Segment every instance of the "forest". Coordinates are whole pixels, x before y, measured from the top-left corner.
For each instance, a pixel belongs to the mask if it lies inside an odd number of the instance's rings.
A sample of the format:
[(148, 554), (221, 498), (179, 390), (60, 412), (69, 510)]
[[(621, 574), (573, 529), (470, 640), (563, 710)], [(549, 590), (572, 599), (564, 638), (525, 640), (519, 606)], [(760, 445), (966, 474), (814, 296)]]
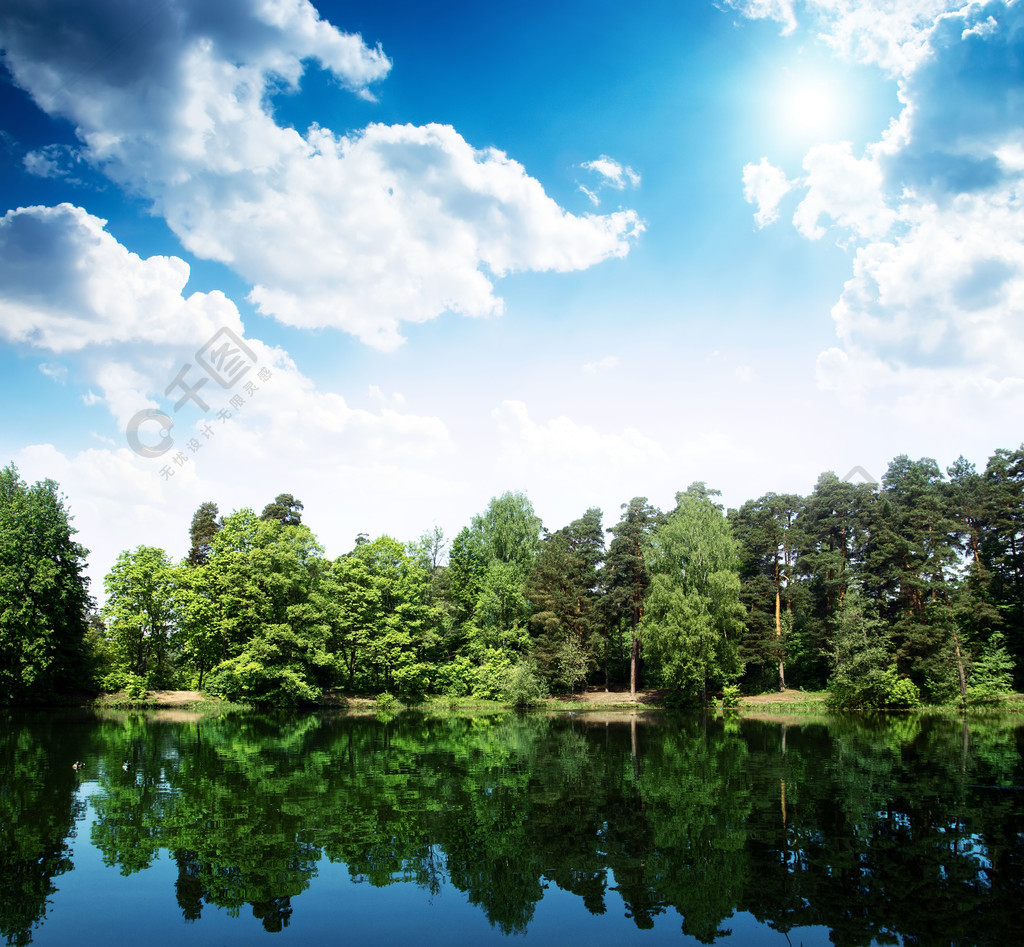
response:
[(430, 695), (530, 705), (544, 696), (593, 686), (616, 689), (663, 688), (667, 703), (695, 707), (717, 698), (789, 688), (826, 690), (835, 707), (895, 708), (989, 702), (1024, 685), (1024, 445), (1015, 450), (997, 449), (980, 472), (962, 457), (943, 473), (934, 460), (896, 456), (879, 483), (853, 483), (824, 472), (809, 496), (770, 493), (727, 511), (704, 482), (692, 483), (666, 512), (639, 496), (622, 505), (618, 521), (606, 528), (602, 511), (592, 507), (561, 529), (546, 529), (525, 492), (497, 496), (451, 539), (436, 527), (410, 542), (360, 533), (350, 551), (331, 559), (303, 517), (303, 503), (289, 493), (276, 496), (260, 513), (247, 508), (222, 513), (215, 502), (203, 502), (188, 525), (190, 552), (177, 563), (163, 549), (143, 544), (121, 553), (105, 579), (106, 604), (97, 611), (84, 574), (87, 551), (76, 540), (67, 503), (53, 480), (27, 485), (12, 464), (0, 471), (0, 702), (30, 703), (101, 691), (194, 688), (241, 703), (275, 705), (315, 704), (327, 693), (390, 695), (410, 704)]

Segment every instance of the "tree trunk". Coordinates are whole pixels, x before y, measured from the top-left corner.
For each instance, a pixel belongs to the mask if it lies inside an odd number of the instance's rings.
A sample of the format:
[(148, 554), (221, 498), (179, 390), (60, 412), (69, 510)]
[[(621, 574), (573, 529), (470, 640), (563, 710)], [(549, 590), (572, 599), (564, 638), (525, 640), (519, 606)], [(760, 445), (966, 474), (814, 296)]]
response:
[(781, 694), (785, 689), (784, 664), (782, 649), (781, 600), (781, 591), (778, 576), (778, 564), (776, 561), (776, 593), (775, 614), (777, 643), (779, 650), (778, 654), (779, 688)]
[(962, 704), (966, 704), (966, 697), (967, 691), (966, 684), (965, 669), (958, 635), (952, 608), (949, 602), (948, 593), (946, 596), (946, 605), (951, 625), (952, 633), (955, 649), (956, 659), (959, 681), (959, 686)]
[(631, 698), (635, 698), (637, 685), (639, 654), (639, 641), (635, 626), (632, 631), (630, 678), (630, 692)]

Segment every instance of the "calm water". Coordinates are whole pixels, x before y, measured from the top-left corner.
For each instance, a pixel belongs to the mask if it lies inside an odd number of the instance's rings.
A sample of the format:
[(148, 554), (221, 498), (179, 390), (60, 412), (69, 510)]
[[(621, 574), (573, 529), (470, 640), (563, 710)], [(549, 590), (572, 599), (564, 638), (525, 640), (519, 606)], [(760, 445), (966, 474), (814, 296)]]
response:
[(1024, 733), (1020, 718), (899, 718), (813, 723), (673, 717), (658, 721), (509, 715), (429, 718), (408, 711), (389, 721), (347, 716), (101, 716), (83, 713), (0, 717), (0, 934), (10, 944), (96, 944), (135, 939), (145, 944), (339, 943), (480, 944), (526, 935), (525, 944), (726, 944), (1020, 943), (1024, 897)]

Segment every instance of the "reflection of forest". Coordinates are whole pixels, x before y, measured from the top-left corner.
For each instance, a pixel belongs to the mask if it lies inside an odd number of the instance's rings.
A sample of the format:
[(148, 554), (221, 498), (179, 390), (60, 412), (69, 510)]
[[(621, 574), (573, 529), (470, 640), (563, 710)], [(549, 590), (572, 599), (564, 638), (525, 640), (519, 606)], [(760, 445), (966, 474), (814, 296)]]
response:
[(13, 720), (0, 733), (0, 929), (11, 943), (27, 943), (43, 915), (54, 876), (70, 869), (66, 843), (81, 812), (71, 760), (87, 759), (102, 790), (91, 799), (96, 815), (91, 839), (107, 863), (126, 875), (146, 867), (161, 848), (171, 853), (178, 867), (176, 896), (185, 919), (199, 920), (206, 904), (252, 911), (269, 931), (285, 927), (324, 857), (345, 864), (352, 876), (376, 886), (406, 881), (433, 892), (447, 885), (464, 892), (502, 932), (524, 932), (549, 884), (576, 894), (592, 914), (624, 910), (641, 929), (672, 907), (683, 916), (683, 931), (707, 942), (726, 931), (733, 911), (745, 910), (781, 932), (803, 925), (828, 925), (836, 944), (865, 944), (901, 936), (920, 942), (1005, 943), (1017, 930), (1024, 877), (1021, 728), (1013, 719), (900, 717), (803, 725), (682, 717), (659, 722), (588, 723), (585, 717), (426, 717), (408, 711), (387, 722), (363, 718), (241, 716), (182, 723), (147, 721), (145, 717)]

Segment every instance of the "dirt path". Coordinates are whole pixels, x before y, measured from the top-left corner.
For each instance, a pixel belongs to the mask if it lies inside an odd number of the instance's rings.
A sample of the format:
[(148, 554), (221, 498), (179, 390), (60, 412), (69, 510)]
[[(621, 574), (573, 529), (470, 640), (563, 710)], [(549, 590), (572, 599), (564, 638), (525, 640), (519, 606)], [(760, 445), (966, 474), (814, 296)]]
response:
[(202, 702), (207, 699), (198, 691), (159, 690), (147, 693), (147, 702), (155, 706), (166, 707), (179, 707)]

